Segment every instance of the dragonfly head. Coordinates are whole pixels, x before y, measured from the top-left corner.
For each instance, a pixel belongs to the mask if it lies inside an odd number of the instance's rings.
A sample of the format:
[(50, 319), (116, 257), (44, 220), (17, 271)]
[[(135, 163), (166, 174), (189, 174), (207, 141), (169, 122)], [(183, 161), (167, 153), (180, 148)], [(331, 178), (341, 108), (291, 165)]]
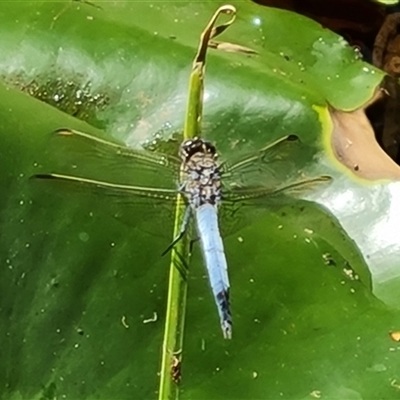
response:
[(216, 147), (209, 142), (198, 138), (193, 138), (195, 139), (190, 139), (183, 142), (180, 148), (179, 154), (181, 159), (185, 162), (189, 160), (192, 156), (198, 153), (201, 153), (209, 155), (216, 159), (217, 157)]

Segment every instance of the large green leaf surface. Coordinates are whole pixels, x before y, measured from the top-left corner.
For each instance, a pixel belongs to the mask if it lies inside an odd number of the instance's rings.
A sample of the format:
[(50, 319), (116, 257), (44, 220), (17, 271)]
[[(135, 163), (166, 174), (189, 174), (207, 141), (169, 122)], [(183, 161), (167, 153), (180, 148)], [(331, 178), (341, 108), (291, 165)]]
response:
[[(77, 165), (100, 176), (112, 176), (101, 165), (52, 143), (51, 132), (60, 127), (75, 128), (132, 146), (176, 151), (182, 127), (190, 69), (199, 35), (218, 3), (126, 2), (97, 3), (101, 8), (82, 2), (23, 2), (0, 5), (0, 73), (5, 84), (0, 87), (0, 228), (2, 361), (0, 368), (2, 392), (4, 399), (132, 399), (156, 398), (168, 275), (169, 257), (159, 257), (171, 238), (149, 234), (148, 224), (157, 229), (157, 222), (137, 212), (129, 223), (121, 223), (112, 217), (110, 198), (91, 196), (28, 179), (37, 172), (72, 172)], [(395, 195), (391, 185), (364, 185), (345, 174), (324, 150), (324, 111), (328, 103), (339, 109), (351, 110), (368, 101), (383, 75), (360, 61), (342, 39), (301, 16), (238, 1), (238, 20), (220, 40), (252, 48), (258, 56), (211, 50), (207, 67), (203, 136), (215, 143), (224, 158), (253, 150), (288, 133), (297, 133), (315, 156), (295, 161), (310, 175), (331, 173), (335, 181), (327, 190), (319, 190), (313, 198), (333, 209), (334, 215), (319, 206), (301, 200), (270, 206), (260, 220), (224, 240), (229, 265), (234, 319), (234, 340), (223, 341), (199, 250), (195, 248), (190, 268), (186, 339), (183, 351), (182, 399), (269, 398), (305, 398), (348, 399), (394, 398), (398, 395), (398, 348), (387, 333), (399, 329), (399, 312), (388, 307), (395, 304), (399, 286), (394, 260), (399, 253), (398, 240), (380, 235), (394, 220), (381, 217), (391, 208), (389, 194)], [(359, 199), (371, 199), (374, 213), (368, 213), (368, 203)], [(352, 241), (340, 224), (351, 229)], [(375, 257), (380, 246), (389, 250)], [(371, 243), (367, 253), (361, 242)], [(342, 205), (348, 200), (352, 211)]]

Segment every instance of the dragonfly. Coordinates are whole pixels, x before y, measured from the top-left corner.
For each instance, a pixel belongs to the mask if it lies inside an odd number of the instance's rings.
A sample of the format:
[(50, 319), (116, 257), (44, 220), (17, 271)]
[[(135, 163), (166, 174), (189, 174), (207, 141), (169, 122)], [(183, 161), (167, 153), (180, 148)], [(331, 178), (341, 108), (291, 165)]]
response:
[[(130, 204), (155, 205), (154, 214), (168, 208), (171, 219), (179, 194), (184, 200), (184, 211), (179, 234), (164, 253), (171, 249), (189, 230), (189, 225), (194, 225), (201, 249), (209, 281), (219, 316), (222, 332), (225, 339), (232, 339), (232, 317), (230, 299), (230, 284), (228, 274), (228, 267), (220, 229), (220, 221), (231, 227), (230, 233), (235, 231), (235, 226), (240, 226), (240, 215), (247, 214), (250, 205), (255, 209), (265, 208), (269, 200), (298, 194), (330, 180), (329, 176), (304, 177), (302, 171), (295, 166), (299, 159), (304, 159), (305, 147), (296, 135), (286, 135), (260, 149), (235, 158), (231, 161), (220, 161), (216, 147), (211, 142), (198, 138), (189, 139), (182, 142), (177, 156), (168, 154), (136, 149), (102, 139), (84, 132), (68, 129), (59, 129), (53, 134), (64, 141), (71, 141), (75, 143), (75, 149), (84, 150), (84, 158), (93, 157), (96, 163), (104, 168), (103, 172), (112, 170), (112, 178), (105, 180), (90, 177), (58, 173), (36, 174), (36, 178), (67, 182), (101, 194), (107, 194), (119, 200), (123, 199)], [(159, 186), (146, 186), (146, 181), (153, 182), (159, 180)], [(169, 207), (159, 207), (160, 203)]]

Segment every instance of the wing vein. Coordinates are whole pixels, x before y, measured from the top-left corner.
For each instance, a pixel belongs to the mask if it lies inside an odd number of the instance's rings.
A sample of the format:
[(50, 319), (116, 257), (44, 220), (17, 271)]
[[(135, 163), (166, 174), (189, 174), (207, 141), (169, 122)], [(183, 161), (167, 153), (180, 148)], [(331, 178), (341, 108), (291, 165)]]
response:
[(96, 187), (115, 190), (119, 190), (125, 192), (129, 192), (135, 195), (146, 197), (169, 198), (172, 196), (176, 196), (177, 191), (172, 189), (156, 188), (149, 187), (128, 185), (122, 184), (117, 184), (104, 181), (96, 180), (85, 178), (73, 176), (60, 174), (38, 174), (33, 177), (41, 179), (52, 179), (77, 183), (85, 184)]

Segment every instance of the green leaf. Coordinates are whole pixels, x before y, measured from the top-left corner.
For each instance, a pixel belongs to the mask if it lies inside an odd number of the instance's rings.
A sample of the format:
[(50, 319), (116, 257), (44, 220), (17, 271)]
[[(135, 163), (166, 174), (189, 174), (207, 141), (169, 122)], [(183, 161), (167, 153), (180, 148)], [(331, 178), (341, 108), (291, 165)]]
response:
[[(169, 259), (159, 256), (170, 240), (148, 234), (146, 216), (138, 216), (134, 226), (123, 225), (110, 215), (110, 199), (66, 191), (28, 179), (33, 174), (76, 163), (94, 171), (95, 164), (51, 145), (51, 131), (61, 127), (77, 129), (135, 146), (175, 151), (181, 136), (189, 75), (200, 31), (218, 6), (216, 2), (75, 2), (25, 2), (0, 5), (0, 73), (7, 86), (0, 86), (0, 259), (2, 267), (0, 308), (2, 317), (1, 332), (4, 342), (0, 374), (5, 399), (98, 398), (157, 398)], [(256, 55), (211, 50), (206, 72), (203, 136), (215, 143), (223, 157), (244, 154), (289, 133), (296, 133), (309, 148), (309, 158), (294, 160), (309, 175), (330, 174), (335, 178), (332, 187), (317, 192), (313, 198), (331, 209), (333, 214), (302, 200), (271, 206), (260, 220), (224, 241), (230, 270), (235, 337), (229, 344), (223, 341), (199, 250), (195, 247), (189, 275), (188, 311), (182, 370), (182, 398), (311, 398), (348, 399), (393, 398), (398, 395), (397, 346), (387, 333), (398, 330), (399, 311), (387, 307), (397, 305), (399, 244), (394, 229), (399, 222), (394, 205), (398, 196), (395, 184), (377, 184), (359, 180), (338, 163), (330, 146), (330, 109), (352, 111), (368, 103), (384, 74), (357, 59), (350, 47), (339, 37), (302, 16), (237, 1), (238, 19), (219, 41), (252, 49)]]

